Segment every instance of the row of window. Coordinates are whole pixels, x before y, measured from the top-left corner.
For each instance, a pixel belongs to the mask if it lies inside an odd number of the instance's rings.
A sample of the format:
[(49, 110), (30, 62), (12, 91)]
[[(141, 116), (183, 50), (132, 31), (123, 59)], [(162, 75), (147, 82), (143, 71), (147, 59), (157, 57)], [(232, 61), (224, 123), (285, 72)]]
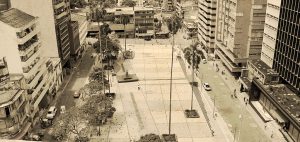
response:
[(299, 12), (300, 10), (300, 5), (299, 0), (282, 0), (281, 4), (281, 8), (282, 7), (294, 10)]
[(285, 43), (286, 46), (289, 46), (295, 50), (298, 50), (299, 52), (300, 48), (300, 43), (299, 38), (300, 36), (292, 36), (290, 33), (279, 30), (277, 34), (277, 39), (281, 41), (279, 42)]

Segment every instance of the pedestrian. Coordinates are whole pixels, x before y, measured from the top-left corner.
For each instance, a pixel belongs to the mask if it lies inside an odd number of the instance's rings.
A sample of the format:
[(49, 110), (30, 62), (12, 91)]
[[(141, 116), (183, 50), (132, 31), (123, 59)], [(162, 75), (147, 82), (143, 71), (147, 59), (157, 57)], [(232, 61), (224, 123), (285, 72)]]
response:
[(140, 85), (138, 83), (138, 90), (140, 90)]
[(244, 101), (245, 103), (246, 99), (244, 96)]
[(271, 137), (272, 139), (274, 135), (272, 130)]
[(249, 102), (245, 102), (246, 107), (247, 105), (247, 103)]
[(266, 131), (267, 126), (265, 123), (265, 129)]

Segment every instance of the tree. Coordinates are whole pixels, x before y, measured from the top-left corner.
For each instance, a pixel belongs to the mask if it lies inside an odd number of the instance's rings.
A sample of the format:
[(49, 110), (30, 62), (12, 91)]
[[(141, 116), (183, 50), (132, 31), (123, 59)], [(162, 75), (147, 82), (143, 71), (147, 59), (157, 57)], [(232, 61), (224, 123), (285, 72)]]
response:
[(88, 99), (84, 105), (80, 108), (81, 112), (85, 115), (82, 117), (86, 118), (87, 121), (88, 119), (89, 124), (93, 125), (97, 125), (105, 123), (107, 119), (112, 111), (114, 112), (115, 110), (112, 106), (112, 99), (109, 98), (102, 94), (98, 95), (94, 95), (89, 98)]
[(169, 30), (170, 31), (175, 34), (179, 31), (178, 30), (182, 27), (182, 19), (181, 19), (177, 16), (175, 15), (177, 14), (172, 14), (174, 15), (170, 18), (166, 19), (167, 25), (167, 26)]
[[(190, 47), (185, 48), (184, 51), (184, 56), (187, 61), (192, 67), (192, 82), (191, 86), (192, 86), (191, 106), (191, 110), (190, 112), (194, 111), (193, 110), (193, 90), (195, 85), (194, 80), (194, 71), (195, 67), (197, 69), (199, 68), (199, 64), (201, 60), (201, 57), (199, 55), (195, 54), (197, 50), (197, 46), (199, 45), (199, 42), (195, 42), (190, 45)], [(195, 111), (193, 112), (197, 113), (192, 115), (197, 115), (199, 114)], [(192, 117), (194, 116), (190, 116), (188, 117)]]
[(85, 8), (83, 7), (87, 6), (88, 3), (84, 0), (71, 0), (70, 3), (70, 7), (71, 9), (78, 8)]
[(130, 0), (124, 0), (121, 5), (124, 6), (131, 7), (135, 7), (136, 5), (136, 1)]
[(53, 136), (59, 141), (66, 139), (69, 134), (75, 134), (76, 139), (88, 139), (87, 131), (88, 131), (87, 127), (86, 123), (87, 124), (86, 120), (84, 120), (82, 116), (82, 112), (76, 107), (72, 107), (63, 114), (60, 115), (57, 119), (56, 123), (54, 124), (53, 131)]

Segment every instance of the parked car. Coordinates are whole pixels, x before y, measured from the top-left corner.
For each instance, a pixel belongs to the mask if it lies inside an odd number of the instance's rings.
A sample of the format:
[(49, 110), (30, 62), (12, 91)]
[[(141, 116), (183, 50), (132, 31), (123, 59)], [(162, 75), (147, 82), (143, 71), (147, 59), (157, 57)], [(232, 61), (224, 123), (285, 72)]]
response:
[(207, 83), (203, 83), (203, 88), (207, 91), (211, 91), (211, 88), (209, 84)]
[(208, 60), (204, 59), (202, 60), (203, 64), (206, 64), (208, 62), (206, 61)]
[(56, 114), (57, 110), (55, 106), (51, 106), (48, 111), (47, 116), (46, 114), (46, 118), (51, 120), (52, 118), (53, 120)]
[(145, 37), (144, 40), (149, 41), (151, 40), (151, 37)]
[(81, 94), (81, 92), (80, 94), (77, 90), (73, 95), (74, 98), (79, 98)]
[(64, 105), (59, 108), (61, 109), (60, 112), (62, 114), (66, 112), (66, 107)]

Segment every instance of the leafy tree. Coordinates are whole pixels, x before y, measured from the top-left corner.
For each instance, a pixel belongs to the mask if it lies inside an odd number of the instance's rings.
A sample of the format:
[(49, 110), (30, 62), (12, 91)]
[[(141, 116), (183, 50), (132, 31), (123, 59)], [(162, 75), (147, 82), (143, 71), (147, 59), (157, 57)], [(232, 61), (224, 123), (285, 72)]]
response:
[(175, 34), (179, 31), (178, 30), (182, 27), (182, 19), (177, 16), (175, 14), (170, 18), (166, 19), (167, 25), (167, 26), (169, 30), (170, 31)]
[(68, 135), (71, 134), (71, 133), (76, 135), (75, 137), (80, 139), (84, 139), (88, 138), (87, 131), (89, 130), (85, 127), (87, 127), (86, 122), (83, 118), (82, 116), (82, 112), (76, 107), (72, 107), (63, 114), (60, 115), (57, 119), (56, 123), (54, 124), (53, 131), (53, 136), (59, 141), (61, 141), (67, 138)]
[(124, 6), (131, 7), (135, 7), (136, 5), (136, 1), (130, 0), (124, 0), (121, 5)]
[(70, 0), (70, 5), (71, 9), (78, 8), (85, 8), (83, 7), (87, 6), (88, 3), (84, 0)]
[(87, 121), (88, 119), (89, 124), (93, 125), (97, 125), (105, 123), (106, 120), (109, 115), (110, 110), (111, 111), (115, 111), (112, 106), (112, 100), (104, 95), (102, 94), (100, 95), (94, 95), (89, 98), (88, 99), (86, 102), (80, 109), (84, 115), (83, 117), (85, 117)]

